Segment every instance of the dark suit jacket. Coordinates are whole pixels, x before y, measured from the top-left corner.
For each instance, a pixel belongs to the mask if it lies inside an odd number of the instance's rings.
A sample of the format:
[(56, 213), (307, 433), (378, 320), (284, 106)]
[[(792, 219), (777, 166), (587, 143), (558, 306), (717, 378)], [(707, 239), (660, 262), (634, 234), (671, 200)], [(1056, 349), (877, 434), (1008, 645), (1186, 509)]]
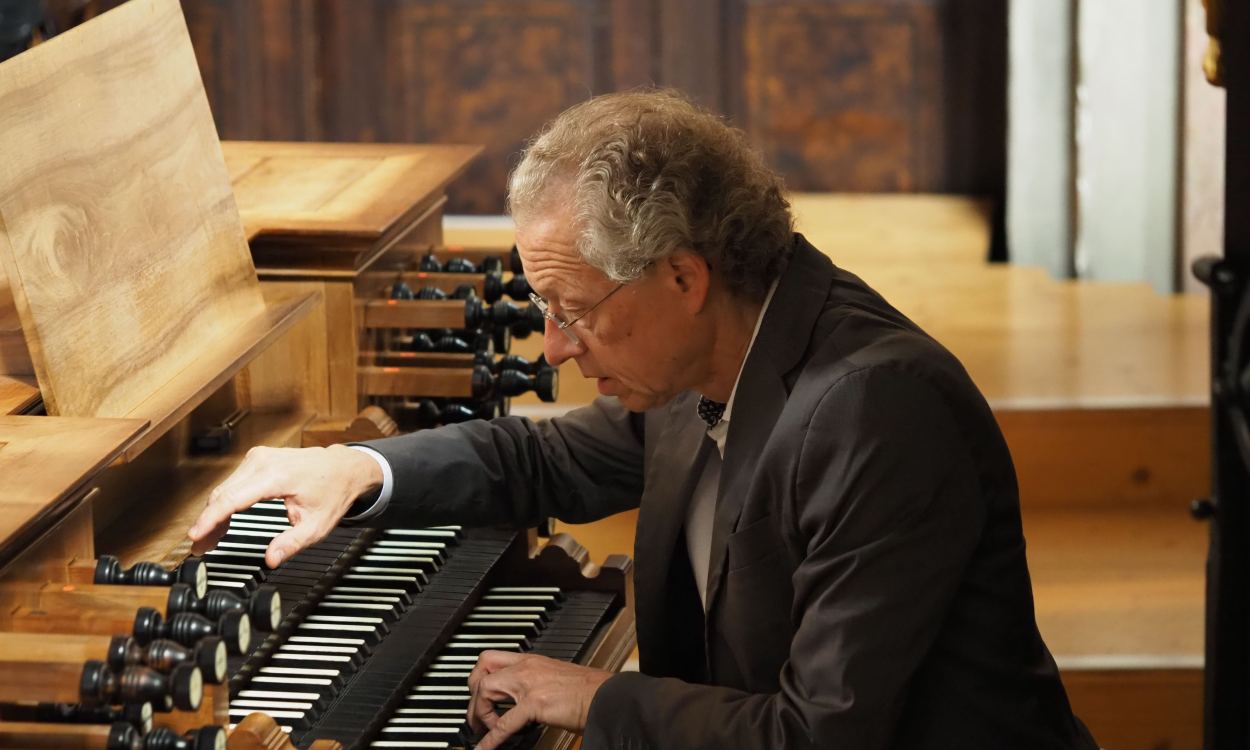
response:
[(1094, 743), (1071, 712), (1057, 669), (1036, 628), (1013, 465), (990, 409), (956, 359), (856, 278), (799, 238), (739, 379), (716, 508), (705, 622), (681, 532), (695, 481), (712, 445), (689, 393), (646, 414), (631, 414), (610, 398), (540, 425), (517, 417), (478, 422), (370, 443), (392, 463), (396, 493), (380, 523), (533, 524), (546, 515), (581, 523), (641, 504), (635, 548), (635, 579), (641, 673), (613, 676), (592, 702), (584, 748), (1094, 748)]

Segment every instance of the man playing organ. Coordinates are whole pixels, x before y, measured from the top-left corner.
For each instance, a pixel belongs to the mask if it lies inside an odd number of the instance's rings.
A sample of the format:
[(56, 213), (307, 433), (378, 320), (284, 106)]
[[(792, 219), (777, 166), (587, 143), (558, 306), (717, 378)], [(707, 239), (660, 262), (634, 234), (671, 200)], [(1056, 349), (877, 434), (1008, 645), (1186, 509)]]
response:
[(603, 395), (595, 403), (542, 423), (514, 417), (470, 422), (353, 446), (253, 450), (237, 472), (216, 489), (190, 533), (198, 552), (212, 547), (236, 512), (266, 498), (284, 498), (292, 527), (270, 542), (265, 561), (273, 567), (347, 520), (384, 526), (449, 524), (530, 526), (549, 516), (579, 524), (639, 506), (635, 576), (640, 672), (614, 674), (531, 655), (486, 651), (470, 675), (470, 724), (486, 733), (478, 747), (489, 750), (534, 720), (584, 732), (586, 748), (1093, 748), (1093, 740), (1071, 711), (1055, 665), (1035, 626), (1014, 468), (990, 409), (956, 359), (852, 274), (839, 268), (796, 232), (780, 181), (735, 130), (671, 92), (636, 92), (599, 97), (565, 111), (536, 138), (510, 179), (509, 202), (524, 270), (546, 319), (545, 355), (554, 366), (572, 358)]

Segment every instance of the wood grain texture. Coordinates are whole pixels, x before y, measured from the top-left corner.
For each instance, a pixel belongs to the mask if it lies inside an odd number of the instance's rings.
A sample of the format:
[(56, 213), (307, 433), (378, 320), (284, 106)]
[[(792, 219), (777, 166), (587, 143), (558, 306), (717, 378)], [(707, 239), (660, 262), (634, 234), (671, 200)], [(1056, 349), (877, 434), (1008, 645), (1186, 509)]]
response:
[(1203, 677), (1201, 668), (1184, 669), (1156, 669), (1127, 672), (1119, 670), (1085, 670), (1064, 672), (1063, 679), (1073, 710), (1086, 724), (1102, 747), (1129, 750), (1202, 750)]
[(774, 165), (786, 175), (789, 184), (796, 189), (879, 191), (929, 191), (939, 188), (944, 163), (939, 18), (933, 1), (876, 3), (861, 2), (751, 3), (746, 5), (743, 32), (743, 107), (738, 119)]
[(1159, 509), (1176, 511), (1210, 492), (1210, 410), (1204, 405), (1169, 405), (1165, 403), (1119, 407), (1076, 409), (1040, 407), (1031, 409), (1000, 408), (995, 413), (1014, 460), (1024, 508), (1056, 507), (1116, 510)]
[[(281, 240), (340, 244), (349, 241), (371, 246), (404, 229), (445, 192), (448, 185), (461, 175), (482, 149), (476, 146), (265, 142), (224, 141), (222, 149), (240, 213), (253, 246)], [(270, 267), (260, 259), (257, 266)]]
[(110, 727), (106, 725), (78, 725), (32, 722), (8, 722), (0, 721), (0, 746), (33, 750), (92, 750), (108, 746)]
[(268, 411), (303, 411), (327, 415), (330, 410), (330, 389), (328, 368), (327, 335), (328, 317), (325, 310), (324, 283), (315, 281), (303, 282), (262, 282), (262, 289), (268, 304), (279, 304), (285, 300), (310, 296), (318, 298), (319, 302), (288, 332), (278, 339), (248, 365), (246, 372), (249, 405), (252, 409)]
[(1039, 628), (1061, 669), (1074, 710), (1085, 721), (1103, 747), (1190, 750), (1201, 748), (1205, 568), (1208, 529), (1190, 518), (1183, 506), (1157, 510), (1025, 509), (1024, 525)]
[(467, 328), (466, 300), (413, 300), (373, 299), (360, 303), (362, 325), (366, 328), (407, 328), (426, 329), (449, 328), (457, 330)]
[[(484, 157), (470, 168), (464, 181), (449, 190), (452, 212), (500, 213), (506, 176), (521, 145), (547, 120), (588, 95), (601, 92), (608, 84), (607, 2), (561, 0), (363, 3), (356, 0), (333, 0), (327, 4), (325, 75), (327, 135), (343, 140), (488, 143)], [(362, 40), (371, 40), (371, 52), (362, 53)]]
[(1095, 508), (1025, 508), (1023, 519), (1040, 629), (1060, 665), (1067, 668), (1128, 668), (1201, 665), (1203, 649), (1203, 609), (1207, 528), (1193, 521), (1184, 505), (1170, 508), (1099, 509)]
[(504, 179), (522, 145), (552, 116), (590, 95), (653, 84), (675, 87), (759, 136), (772, 162), (796, 188), (828, 190), (939, 190), (1001, 197), (1005, 186), (1006, 4), (998, 0), (693, 0), (677, 3), (640, 0), (297, 0), (185, 2), (195, 47), (222, 137), (256, 139), (487, 143), (487, 153), (452, 190), (451, 212), (498, 213), (502, 211)]
[(473, 371), (469, 369), (442, 367), (394, 367), (362, 366), (358, 368), (359, 374), (359, 392), (365, 396), (416, 396), (462, 398), (480, 398), (486, 394), (474, 392), (473, 381)]
[(0, 375), (0, 415), (16, 414), (21, 412), (38, 401), (40, 396), (37, 385), (33, 377), (17, 377)]
[(197, 60), (212, 60), (214, 64), (201, 66), (202, 76), (218, 131), (236, 138), (285, 139), (316, 139), (321, 137), (321, 118), (317, 115), (320, 91), (317, 66), (321, 55), (316, 32), (320, 14), (318, 4), (299, 0), (235, 0), (208, 2), (182, 0)]
[(21, 322), (11, 288), (2, 268), (0, 268), (0, 375), (33, 376), (35, 371), (21, 328)]
[(134, 0), (5, 64), (0, 81), (0, 156), (8, 166), (0, 178), (0, 253), (50, 414), (120, 416), (129, 414), (173, 376), (187, 368), (234, 326), (265, 314), (179, 7), (173, 0)]
[(120, 454), (147, 424), (142, 420), (6, 416), (0, 415), (0, 522), (0, 548), (6, 547), (16, 539), (24, 537), (71, 509), (63, 504), (80, 494), (85, 483)]

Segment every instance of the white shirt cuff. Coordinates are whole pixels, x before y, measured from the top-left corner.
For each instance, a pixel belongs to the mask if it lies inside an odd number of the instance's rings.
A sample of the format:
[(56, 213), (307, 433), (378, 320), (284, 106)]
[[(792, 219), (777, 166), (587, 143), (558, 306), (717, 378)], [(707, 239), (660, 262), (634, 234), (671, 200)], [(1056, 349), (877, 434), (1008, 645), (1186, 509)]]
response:
[(383, 475), (383, 481), (381, 489), (373, 505), (361, 512), (351, 516), (343, 517), (343, 521), (351, 523), (358, 523), (366, 521), (380, 515), (387, 507), (393, 492), (394, 479), (392, 470), (388, 462), (383, 455), (371, 448), (361, 445), (348, 445), (347, 447), (360, 451), (370, 456), (378, 463)]

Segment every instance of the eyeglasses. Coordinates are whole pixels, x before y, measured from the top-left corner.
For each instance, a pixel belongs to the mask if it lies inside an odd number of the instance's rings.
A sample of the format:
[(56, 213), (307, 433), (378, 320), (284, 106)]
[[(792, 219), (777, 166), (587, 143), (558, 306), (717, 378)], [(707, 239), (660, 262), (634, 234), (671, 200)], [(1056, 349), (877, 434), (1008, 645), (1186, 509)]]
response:
[(561, 316), (550, 311), (548, 302), (543, 298), (532, 292), (529, 293), (529, 297), (534, 306), (540, 311), (545, 320), (552, 322), (574, 345), (580, 346), (582, 343), (575, 333), (570, 328), (574, 323), (578, 322), (626, 285), (621, 283), (597, 302), (592, 305), (584, 312), (571, 320), (566, 320)]

